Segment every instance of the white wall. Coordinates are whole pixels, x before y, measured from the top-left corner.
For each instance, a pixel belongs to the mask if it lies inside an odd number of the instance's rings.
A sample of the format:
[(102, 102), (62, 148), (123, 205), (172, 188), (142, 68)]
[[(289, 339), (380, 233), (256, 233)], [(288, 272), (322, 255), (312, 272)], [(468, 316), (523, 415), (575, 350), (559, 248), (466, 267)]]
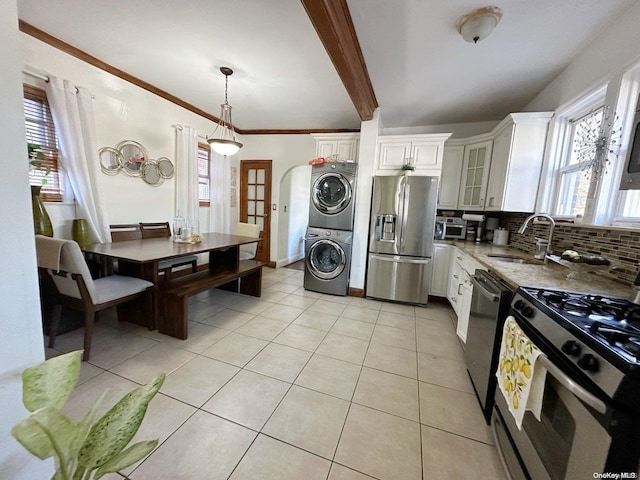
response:
[(282, 179), (280, 189), (281, 208), (279, 208), (279, 231), (278, 240), (279, 246), (277, 263), (278, 267), (287, 265), (305, 257), (304, 244), (304, 238), (308, 221), (311, 174), (311, 166), (305, 165), (294, 167), (287, 171)]
[[(89, 89), (93, 95), (97, 139), (98, 147), (113, 146), (124, 140), (134, 140), (146, 147), (151, 158), (167, 157), (175, 163), (175, 130), (173, 126), (178, 124), (192, 126), (203, 136), (212, 132), (215, 126), (213, 122), (165, 100), (160, 97), (77, 59), (25, 34), (20, 33), (20, 41), (24, 48), (24, 69), (60, 77)], [(143, 221), (170, 221), (174, 215), (175, 180), (171, 179), (156, 187), (145, 184), (140, 178), (130, 177), (122, 172), (114, 176), (99, 174), (99, 187), (105, 196), (109, 223), (127, 223)], [(74, 209), (68, 205), (47, 203), (46, 207), (52, 219), (56, 236), (69, 236), (70, 229), (69, 224), (74, 215)], [(24, 74), (23, 81), (41, 87), (42, 82)]]
[(550, 111), (571, 101), (597, 85), (602, 85), (617, 76), (640, 60), (640, 28), (640, 2), (637, 2), (610, 25), (604, 28), (596, 38), (580, 52), (565, 70), (548, 85), (525, 107), (523, 111)]
[(463, 123), (435, 125), (411, 127), (405, 127), (383, 128), (381, 134), (384, 135), (424, 134), (447, 133), (452, 133), (451, 138), (465, 138), (489, 132), (501, 122), (498, 121), (484, 121), (486, 122)]
[(30, 454), (10, 436), (10, 428), (29, 413), (22, 407), (20, 374), (23, 369), (44, 359), (34, 239), (25, 137), (21, 79), (22, 52), (17, 24), (17, 10), (15, 0), (0, 0), (0, 103), (2, 110), (2, 127), (0, 131), (3, 173), (0, 177), (0, 224), (5, 228), (0, 240), (1, 271), (0, 278), (0, 332), (0, 403), (2, 410), (0, 417), (0, 478), (13, 480), (49, 478), (54, 473), (52, 461), (42, 462)]
[(358, 163), (358, 169), (356, 191), (356, 200), (354, 218), (354, 229), (352, 249), (352, 257), (349, 287), (360, 289), (364, 289), (367, 254), (369, 219), (377, 139), (382, 126), (378, 110), (377, 109), (372, 120), (361, 123)]
[(316, 146), (315, 140), (309, 135), (251, 135), (243, 137), (244, 146), (239, 153), (240, 160), (272, 160), (272, 204), (276, 204), (277, 210), (271, 209), (271, 240), (270, 257), (272, 262), (286, 259), (287, 246), (279, 244), (279, 220), (283, 210), (283, 203), (288, 201), (288, 197), (282, 198), (280, 190), (281, 186), (281, 180), (287, 171), (293, 167), (307, 165), (308, 160), (315, 158)]

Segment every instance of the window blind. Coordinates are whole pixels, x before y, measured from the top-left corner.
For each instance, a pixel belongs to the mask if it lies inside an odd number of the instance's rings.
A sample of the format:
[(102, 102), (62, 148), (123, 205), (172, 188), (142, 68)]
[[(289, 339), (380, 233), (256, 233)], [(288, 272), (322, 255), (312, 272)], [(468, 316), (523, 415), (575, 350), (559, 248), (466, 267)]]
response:
[[(45, 201), (62, 202), (62, 194), (58, 161), (58, 143), (54, 125), (45, 92), (40, 89), (24, 85), (24, 105), (26, 136), (27, 142), (38, 145), (45, 158), (41, 160), (41, 168), (31, 168), (29, 176), (30, 185), (41, 186), (41, 198)], [(46, 170), (51, 170), (47, 175)], [(46, 182), (43, 186), (43, 178)]]

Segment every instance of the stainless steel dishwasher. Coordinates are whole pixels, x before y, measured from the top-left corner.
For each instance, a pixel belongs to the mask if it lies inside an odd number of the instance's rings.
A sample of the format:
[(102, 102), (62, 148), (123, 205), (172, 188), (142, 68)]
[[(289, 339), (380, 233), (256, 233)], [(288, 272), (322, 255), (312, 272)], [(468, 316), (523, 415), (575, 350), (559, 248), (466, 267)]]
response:
[(509, 311), (510, 304), (513, 294), (513, 289), (506, 283), (491, 272), (477, 269), (471, 278), (473, 289), (465, 352), (465, 357), (468, 371), (487, 423), (490, 424), (497, 380), (495, 376), (497, 365), (500, 341), (503, 325)]

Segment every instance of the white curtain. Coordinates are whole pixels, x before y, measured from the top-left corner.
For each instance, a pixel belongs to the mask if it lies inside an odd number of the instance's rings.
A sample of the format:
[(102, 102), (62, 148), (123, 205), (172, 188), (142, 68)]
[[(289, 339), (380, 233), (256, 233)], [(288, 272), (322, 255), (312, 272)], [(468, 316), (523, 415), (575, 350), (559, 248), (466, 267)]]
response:
[(199, 219), (198, 170), (198, 139), (196, 130), (191, 127), (185, 126), (176, 126), (176, 194), (175, 209), (180, 211), (181, 215), (191, 224)]
[(67, 172), (73, 193), (78, 205), (80, 217), (88, 221), (93, 241), (101, 243), (110, 242), (110, 233), (106, 205), (97, 180), (100, 171), (91, 92), (82, 87), (77, 87), (68, 81), (49, 76), (49, 81), (46, 85), (46, 92), (58, 138), (60, 150), (60, 165)]
[(235, 225), (231, 225), (231, 193), (230, 158), (218, 154), (212, 151), (210, 157), (211, 161), (210, 182), (210, 200), (209, 219), (211, 231), (222, 233), (234, 233), (235, 229)]

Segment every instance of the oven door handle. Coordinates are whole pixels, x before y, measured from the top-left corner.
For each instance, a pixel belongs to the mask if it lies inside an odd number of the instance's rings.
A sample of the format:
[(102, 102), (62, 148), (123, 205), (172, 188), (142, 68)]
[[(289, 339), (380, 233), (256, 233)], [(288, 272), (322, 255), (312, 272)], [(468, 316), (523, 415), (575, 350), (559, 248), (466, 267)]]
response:
[(606, 406), (604, 402), (586, 390), (574, 381), (555, 365), (544, 355), (540, 355), (538, 358), (538, 362), (562, 385), (582, 401), (593, 408), (598, 412), (602, 414), (606, 414)]

